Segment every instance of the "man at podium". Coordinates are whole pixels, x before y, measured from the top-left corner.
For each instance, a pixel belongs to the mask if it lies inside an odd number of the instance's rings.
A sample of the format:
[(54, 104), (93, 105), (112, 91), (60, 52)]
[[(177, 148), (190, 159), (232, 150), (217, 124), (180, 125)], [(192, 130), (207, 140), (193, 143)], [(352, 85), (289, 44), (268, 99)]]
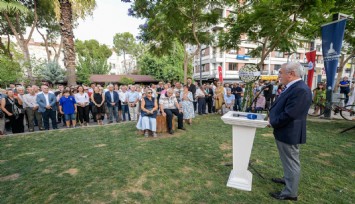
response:
[(298, 190), (300, 175), (299, 145), (306, 143), (306, 120), (308, 111), (312, 101), (312, 95), (311, 91), (301, 78), (304, 72), (303, 67), (300, 63), (294, 62), (290, 62), (282, 65), (279, 74), (279, 82), (287, 87), (285, 88), (271, 107), (269, 114), (269, 121), (270, 125), (274, 130), (274, 135), (280, 158), (282, 163), (284, 174), (284, 178), (273, 178), (272, 181), (276, 183), (284, 184), (285, 186), (282, 191), (269, 194), (274, 198), (280, 200), (292, 200), (296, 201), (298, 196)]

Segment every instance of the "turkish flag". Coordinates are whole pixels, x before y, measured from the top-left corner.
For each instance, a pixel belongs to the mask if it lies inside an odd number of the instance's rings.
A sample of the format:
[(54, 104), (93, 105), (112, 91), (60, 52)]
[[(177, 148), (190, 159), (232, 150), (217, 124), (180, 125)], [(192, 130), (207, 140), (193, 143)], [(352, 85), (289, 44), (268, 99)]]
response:
[(313, 51), (305, 53), (307, 59), (308, 65), (308, 70), (307, 85), (310, 87), (308, 88), (312, 88), (313, 77), (314, 73), (315, 70), (314, 70), (316, 63), (315, 65), (316, 54), (316, 50)]
[(222, 70), (222, 66), (218, 66), (219, 80), (222, 84), (223, 82), (223, 77)]

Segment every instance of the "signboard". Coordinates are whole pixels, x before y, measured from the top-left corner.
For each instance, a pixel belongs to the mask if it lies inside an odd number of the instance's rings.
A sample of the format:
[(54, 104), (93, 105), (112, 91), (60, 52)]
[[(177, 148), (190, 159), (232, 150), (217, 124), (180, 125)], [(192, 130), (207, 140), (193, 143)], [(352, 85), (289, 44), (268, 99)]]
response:
[(322, 44), (324, 63), (326, 73), (327, 81), (327, 87), (334, 88), (334, 84), (335, 80), (334, 80), (338, 65), (338, 63), (342, 46), (343, 36), (344, 38), (344, 32), (346, 24), (346, 19), (342, 19), (342, 20), (337, 21), (324, 25), (321, 27), (322, 37)]
[(249, 60), (250, 58), (250, 56), (246, 55), (242, 55), (238, 54), (236, 58), (238, 60)]
[(219, 80), (222, 84), (223, 83), (223, 79), (222, 66), (218, 66)]

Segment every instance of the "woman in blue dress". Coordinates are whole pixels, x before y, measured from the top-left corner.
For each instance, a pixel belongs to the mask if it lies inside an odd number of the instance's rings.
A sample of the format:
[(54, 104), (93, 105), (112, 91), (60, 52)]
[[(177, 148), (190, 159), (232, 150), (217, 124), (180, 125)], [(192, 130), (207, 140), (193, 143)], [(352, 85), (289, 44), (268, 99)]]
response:
[(180, 95), (181, 102), (182, 106), (183, 114), (183, 118), (187, 124), (188, 123), (190, 126), (192, 123), (192, 118), (194, 118), (195, 117), (193, 103), (193, 99), (192, 92), (189, 91), (187, 86), (185, 84), (183, 91)]

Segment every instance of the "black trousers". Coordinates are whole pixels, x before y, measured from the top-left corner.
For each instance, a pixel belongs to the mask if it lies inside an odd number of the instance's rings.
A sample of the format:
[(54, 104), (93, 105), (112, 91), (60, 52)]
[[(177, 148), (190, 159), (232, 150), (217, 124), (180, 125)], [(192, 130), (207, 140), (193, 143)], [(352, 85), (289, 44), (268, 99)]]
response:
[(84, 107), (78, 106), (77, 108), (79, 115), (79, 119), (80, 123), (83, 123), (84, 121), (88, 123), (89, 123), (89, 107), (88, 105)]
[(206, 102), (205, 98), (199, 98), (197, 99), (198, 101), (198, 114), (205, 114), (206, 112)]
[(213, 101), (211, 97), (207, 97), (206, 99), (206, 103), (208, 107), (208, 113), (212, 113), (213, 103)]
[(53, 129), (57, 129), (57, 128), (56, 111), (55, 111), (51, 109), (46, 109), (46, 111), (44, 112), (42, 112), (42, 116), (44, 125), (44, 128), (47, 130), (49, 130), (49, 120), (50, 118), (52, 123), (52, 127)]
[(13, 115), (8, 117), (10, 126), (11, 126), (12, 132), (14, 134), (19, 133), (23, 133), (24, 131), (24, 114), (19, 114), (17, 118)]
[(166, 114), (166, 118), (168, 126), (168, 130), (171, 130), (172, 128), (172, 123), (173, 115), (176, 115), (178, 118), (178, 128), (183, 128), (183, 113), (180, 113), (178, 109), (164, 109), (164, 111)]

